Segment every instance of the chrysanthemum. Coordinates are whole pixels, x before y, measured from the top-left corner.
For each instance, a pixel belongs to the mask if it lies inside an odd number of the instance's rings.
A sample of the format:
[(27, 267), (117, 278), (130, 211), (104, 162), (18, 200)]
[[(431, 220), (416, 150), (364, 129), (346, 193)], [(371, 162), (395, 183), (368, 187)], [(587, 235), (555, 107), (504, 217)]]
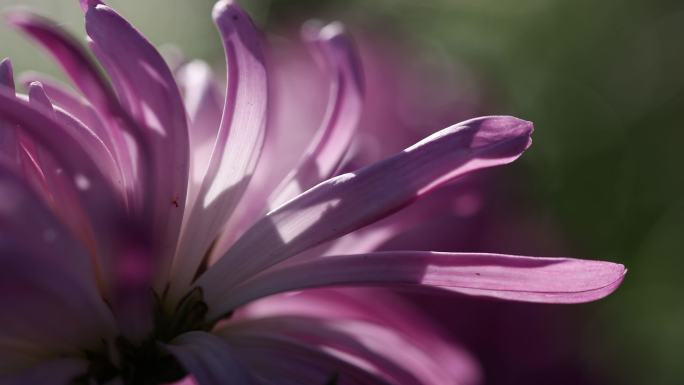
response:
[(622, 265), (593, 261), (486, 254), (413, 251), (374, 253), (355, 243), (354, 254), (345, 254), (344, 243), (333, 246), (330, 242), (382, 218), (471, 171), (513, 162), (530, 145), (531, 123), (512, 117), (496, 116), (473, 119), (441, 130), (391, 158), (351, 173), (336, 175), (347, 149), (362, 106), (362, 76), (351, 43), (338, 23), (308, 31), (310, 44), (331, 76), (328, 114), (297, 167), (280, 181), (258, 179), (258, 171), (279, 160), (261, 152), (268, 149), (268, 79), (260, 35), (244, 12), (230, 1), (219, 1), (213, 14), (227, 54), (227, 85), (222, 98), (206, 66), (195, 61), (173, 72), (149, 42), (116, 12), (97, 0), (82, 0), (89, 46), (106, 72), (106, 78), (77, 42), (52, 22), (28, 13), (10, 12), (6, 19), (52, 53), (80, 95), (47, 78), (29, 74), (25, 81), (29, 95), (15, 95), (11, 65), (7, 59), (0, 64), (0, 301), (0, 376), (3, 384), (157, 384), (182, 380), (202, 384), (450, 384), (474, 379), (465, 354), (439, 340), (419, 317), (376, 291), (307, 290), (296, 295), (282, 293), (333, 286), (409, 287), (532, 302), (571, 303), (598, 300), (616, 289), (626, 272)]

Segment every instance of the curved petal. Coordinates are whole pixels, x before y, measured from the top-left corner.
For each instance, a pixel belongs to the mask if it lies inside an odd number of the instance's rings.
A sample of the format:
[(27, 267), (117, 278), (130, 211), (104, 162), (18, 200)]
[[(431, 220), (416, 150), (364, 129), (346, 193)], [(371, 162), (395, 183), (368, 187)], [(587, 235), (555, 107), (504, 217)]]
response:
[(12, 356), (40, 357), (46, 354), (77, 353), (86, 348), (97, 347), (103, 338), (109, 338), (115, 334), (114, 319), (102, 300), (96, 283), (93, 268), (86, 251), (72, 236), (25, 182), (10, 171), (0, 167), (0, 193), (2, 200), (0, 208), (0, 305), (4, 310), (0, 315), (0, 372), (21, 367), (21, 362), (30, 363), (21, 358), (19, 362), (13, 362)]
[(295, 170), (288, 175), (272, 197), (270, 205), (276, 207), (320, 182), (331, 177), (339, 166), (347, 151), (361, 116), (363, 101), (363, 80), (358, 55), (351, 40), (340, 23), (331, 23), (320, 30), (315, 38), (310, 37), (312, 47), (326, 61), (331, 73), (332, 83), (328, 108), (323, 122)]
[(170, 70), (157, 50), (132, 26), (112, 9), (98, 1), (89, 1), (85, 13), (86, 31), (103, 65), (115, 81), (119, 94), (123, 96), (130, 113), (145, 130), (145, 135), (150, 145), (151, 185), (149, 189), (152, 197), (152, 227), (155, 239), (157, 263), (163, 263), (165, 258), (174, 254), (180, 230), (187, 189), (189, 166), (189, 153), (187, 119), (181, 96)]
[(95, 265), (95, 273), (106, 297), (110, 295), (109, 290), (113, 288), (111, 280), (115, 275), (114, 270), (117, 264), (117, 257), (128, 244), (121, 239), (136, 232), (137, 226), (133, 226), (126, 214), (125, 206), (121, 197), (95, 164), (90, 161), (90, 156), (64, 125), (48, 116), (49, 111), (28, 104), (11, 95), (0, 92), (0, 120), (16, 125), (25, 134), (38, 145), (54, 164), (53, 188), (50, 192), (59, 197), (59, 202), (61, 217), (87, 247)]
[[(46, 155), (44, 150), (37, 145), (32, 138), (20, 129), (19, 134), (20, 152), (20, 156), (25, 176), (33, 185), (52, 205), (56, 212), (61, 212), (63, 216), (68, 217), (67, 213), (71, 208), (66, 205), (66, 210), (56, 206), (56, 200), (60, 199), (60, 194), (59, 190), (61, 182), (61, 176), (57, 175), (56, 171), (59, 167), (55, 163), (50, 157)], [(55, 113), (52, 105), (38, 84), (31, 84), (28, 88), (28, 102), (37, 109), (42, 110), (51, 118), (55, 118)]]
[(223, 385), (227, 384), (236, 385), (250, 385), (254, 384), (250, 374), (242, 365), (232, 348), (222, 339), (205, 332), (194, 331), (183, 334), (176, 338), (166, 347), (178, 360), (199, 385)]
[(8, 23), (26, 34), (53, 55), (70, 79), (95, 108), (106, 110), (111, 108), (116, 97), (105, 78), (97, 71), (97, 66), (84, 50), (78, 41), (58, 25), (52, 21), (43, 17), (21, 10), (13, 10), (5, 13), (5, 18)]
[(191, 152), (190, 166), (190, 180), (188, 190), (188, 200), (186, 207), (191, 208), (194, 202), (206, 171), (218, 135), (223, 107), (223, 97), (218, 88), (218, 83), (208, 64), (202, 61), (194, 60), (184, 65), (177, 71), (176, 75), (179, 84), (184, 94), (184, 99), (190, 122), (189, 131), (189, 136)]
[(350, 385), (372, 384), (389, 385), (390, 383), (377, 374), (372, 372), (372, 367), (362, 367), (363, 363), (358, 361), (350, 363), (335, 354), (319, 346), (311, 346), (288, 336), (271, 334), (251, 333), (244, 329), (235, 330), (227, 328), (220, 333), (240, 355), (241, 359), (267, 384), (275, 383), (284, 385), (305, 384), (326, 384), (330, 383)]
[(100, 72), (97, 66), (76, 39), (53, 21), (31, 13), (19, 10), (15, 10), (6, 13), (6, 19), (10, 25), (20, 30), (48, 51), (60, 65), (70, 79), (103, 118), (107, 135), (106, 143), (111, 143), (123, 176), (128, 196), (129, 204), (138, 209), (143, 205), (144, 198), (141, 185), (145, 183), (145, 177), (148, 173), (146, 161), (135, 163), (133, 150), (127, 140), (126, 134), (133, 138), (140, 154), (146, 156), (148, 152), (148, 144), (141, 132), (140, 128), (123, 109), (117, 97), (108, 82)]
[(112, 184), (116, 186), (122, 193), (124, 192), (120, 172), (113, 155), (101, 139), (88, 127), (61, 109), (54, 107), (44, 88), (42, 83), (35, 81), (28, 85), (29, 98), (30, 102), (35, 103), (52, 111), (53, 116), (59, 120), (69, 132), (74, 139), (79, 142), (81, 146), (88, 154), (93, 163), (97, 165), (103, 175), (110, 179)]
[[(383, 378), (389, 383), (412, 385), (440, 385), (457, 382), (454, 377), (440, 377), (444, 372), (434, 372), (434, 362), (430, 352), (425, 352), (416, 347), (411, 340), (406, 340), (396, 331), (377, 324), (354, 320), (324, 320), (311, 317), (274, 317), (265, 319), (250, 321), (231, 328), (231, 332), (245, 335), (276, 339), (285, 336), (304, 344), (321, 349), (338, 356), (342, 360), (347, 359), (350, 364), (360, 366)], [(454, 363), (442, 361), (440, 365), (451, 365)]]
[(315, 346), (328, 346), (334, 349), (344, 349), (346, 354), (365, 360), (387, 374), (396, 383), (408, 383), (398, 380), (398, 376), (406, 376), (405, 370), (423, 384), (439, 385), (453, 383), (472, 385), (479, 383), (481, 376), (480, 369), (473, 357), (448, 338), (436, 324), (421, 316), (418, 310), (387, 290), (379, 289), (368, 289), (347, 288), (343, 289), (321, 289), (271, 296), (242, 307), (225, 327), (245, 327), (251, 330), (284, 334)]
[(269, 213), (245, 233), (226, 254), (198, 280), (197, 285), (203, 286), (208, 303), (217, 305), (232, 286), (268, 267), (314, 246), (343, 235), (376, 221), (402, 208), (437, 187), (474, 170), (509, 163), (518, 158), (531, 142), (532, 123), (510, 117), (484, 117), (467, 121), (439, 131), (393, 157), (350, 174), (341, 175), (320, 184)]
[(40, 82), (48, 97), (54, 106), (62, 110), (77, 120), (94, 133), (106, 146), (111, 154), (114, 150), (106, 126), (91, 105), (80, 96), (72, 92), (68, 86), (46, 75), (32, 72), (22, 73), (19, 77), (20, 83), (27, 87), (34, 82)]
[(13, 91), (15, 90), (15, 85), (13, 75), (13, 68), (11, 62), (9, 58), (5, 58), (0, 61), (0, 86), (8, 88)]
[(109, 221), (116, 217), (115, 212), (122, 210), (121, 201), (106, 178), (102, 174), (94, 163), (86, 160), (91, 159), (78, 141), (72, 137), (69, 129), (47, 115), (49, 111), (32, 106), (0, 90), (0, 120), (20, 127), (22, 132), (29, 136), (56, 160), (63, 169), (63, 173), (69, 176), (72, 183), (76, 186), (82, 202), (86, 205), (89, 212), (95, 220), (95, 225), (103, 225), (105, 221)]
[(256, 299), (280, 292), (326, 286), (420, 286), (437, 288), (459, 293), (519, 301), (549, 303), (581, 303), (603, 298), (617, 289), (627, 272), (623, 265), (608, 262), (562, 258), (540, 258), (495, 254), (416, 252), (380, 252), (366, 254), (335, 256), (299, 263), (266, 272), (241, 285), (225, 297), (221, 311), (225, 312)]
[[(19, 163), (19, 159), (18, 148), (19, 144), (15, 127), (6, 123), (7, 122), (0, 121), (0, 158), (4, 163), (13, 167), (18, 167)], [(13, 94), (15, 91), (15, 85), (13, 75), (13, 69), (10, 59), (6, 58), (0, 61), (0, 88), (4, 88), (8, 93)]]
[(208, 253), (220, 230), (235, 208), (250, 180), (263, 144), (267, 101), (267, 77), (261, 45), (261, 39), (257, 29), (247, 15), (233, 1), (219, 1), (214, 8), (213, 16), (223, 41), (227, 64), (227, 86), (224, 110), (217, 140), (196, 202), (191, 210), (179, 249), (179, 257), (174, 264), (174, 286), (171, 292), (172, 297), (184, 291), (194, 278), (203, 259)]

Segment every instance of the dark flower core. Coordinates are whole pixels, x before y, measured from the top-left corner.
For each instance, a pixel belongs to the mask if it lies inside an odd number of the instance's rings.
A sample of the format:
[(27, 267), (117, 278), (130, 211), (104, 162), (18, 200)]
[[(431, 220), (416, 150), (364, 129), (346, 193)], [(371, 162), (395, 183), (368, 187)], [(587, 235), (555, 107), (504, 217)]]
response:
[(203, 293), (199, 287), (190, 292), (171, 310), (164, 306), (166, 296), (164, 292), (161, 297), (155, 294), (154, 307), (154, 328), (152, 333), (140, 343), (134, 343), (123, 337), (117, 337), (112, 348), (104, 340), (102, 349), (95, 351), (86, 351), (85, 356), (90, 363), (87, 372), (73, 381), (74, 385), (106, 384), (115, 379), (119, 378), (127, 385), (156, 385), (178, 381), (185, 376), (186, 372), (178, 361), (164, 346), (178, 336), (188, 331), (210, 331), (216, 322), (207, 322), (206, 317), (208, 308), (203, 299)]
[(87, 373), (73, 381), (74, 385), (106, 384), (119, 377), (127, 385), (155, 385), (178, 381), (186, 375), (185, 371), (175, 358), (161, 347), (157, 341), (149, 339), (138, 345), (134, 345), (121, 337), (116, 340), (117, 364), (113, 363), (110, 354), (87, 352), (86, 356), (90, 362)]

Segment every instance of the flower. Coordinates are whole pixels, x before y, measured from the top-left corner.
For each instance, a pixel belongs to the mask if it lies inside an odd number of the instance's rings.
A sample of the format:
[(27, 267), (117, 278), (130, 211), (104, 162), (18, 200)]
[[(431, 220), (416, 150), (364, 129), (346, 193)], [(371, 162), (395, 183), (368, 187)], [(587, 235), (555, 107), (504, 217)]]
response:
[(354, 133), (363, 100), (363, 81), (352, 43), (338, 23), (309, 31), (310, 44), (330, 73), (331, 89), (328, 113), (297, 166), (279, 182), (265, 176), (279, 161), (268, 152), (268, 81), (261, 37), (245, 13), (233, 1), (218, 1), (213, 15), (226, 51), (227, 85), (222, 98), (206, 66), (194, 61), (178, 70), (177, 79), (155, 48), (123, 18), (99, 0), (81, 0), (90, 47), (109, 78), (105, 78), (78, 43), (52, 22), (25, 12), (9, 12), (7, 21), (43, 46), (56, 59), (81, 95), (37, 74), (26, 77), (28, 96), (15, 95), (10, 61), (0, 63), (0, 227), (0, 302), (5, 310), (0, 317), (0, 374), (11, 383), (95, 383), (154, 384), (178, 381), (203, 384), (264, 384), (371, 383), (438, 384), (475, 381), (477, 375), (465, 353), (441, 341), (425, 321), (391, 297), (377, 291), (304, 290), (337, 286), (405, 287), (534, 302), (575, 303), (599, 299), (617, 289), (625, 274), (624, 266), (614, 263), (558, 258), (538, 258), (493, 254), (410, 251), (371, 252), (361, 244), (330, 243), (396, 211), (472, 171), (513, 162), (529, 147), (532, 124), (510, 116), (474, 118), (439, 131), (394, 156), (354, 172), (336, 175)]

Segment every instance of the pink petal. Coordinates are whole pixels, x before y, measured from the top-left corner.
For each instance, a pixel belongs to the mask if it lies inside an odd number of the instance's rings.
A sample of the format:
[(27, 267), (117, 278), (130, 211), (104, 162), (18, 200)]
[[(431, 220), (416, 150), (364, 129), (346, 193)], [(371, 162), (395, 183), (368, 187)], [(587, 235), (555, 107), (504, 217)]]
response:
[(115, 81), (119, 94), (123, 96), (130, 113), (145, 130), (145, 135), (151, 151), (149, 160), (151, 167), (151, 202), (153, 221), (154, 244), (158, 245), (157, 261), (163, 262), (164, 258), (174, 254), (180, 230), (186, 195), (189, 167), (189, 153), (187, 119), (181, 96), (170, 70), (157, 50), (132, 26), (112, 9), (97, 1), (91, 1), (85, 13), (86, 30), (103, 65)]
[(29, 95), (29, 100), (39, 105), (52, 110), (52, 115), (58, 119), (69, 132), (74, 139), (79, 142), (81, 146), (88, 154), (93, 163), (97, 165), (103, 175), (109, 178), (112, 184), (124, 194), (123, 182), (117, 165), (113, 155), (100, 137), (87, 126), (74, 118), (63, 110), (54, 108), (51, 101), (46, 93), (42, 83), (38, 82), (33, 82), (28, 85)]
[[(18, 145), (16, 129), (12, 126), (0, 120), (0, 159), (6, 164), (14, 167), (18, 167), (19, 162)], [(15, 85), (13, 77), (13, 71), (11, 61), (7, 58), (0, 61), (0, 88), (4, 88), (8, 93), (13, 94), (15, 91)]]
[[(257, 320), (265, 318), (275, 319), (285, 317), (317, 319), (324, 322), (351, 321), (370, 323), (375, 324), (395, 333), (398, 339), (405, 340), (431, 357), (430, 361), (416, 362), (412, 360), (403, 363), (413, 373), (424, 373), (425, 378), (442, 378), (436, 383), (443, 384), (455, 381), (463, 385), (473, 385), (481, 382), (482, 373), (475, 359), (465, 350), (449, 338), (439, 326), (420, 314), (418, 309), (388, 290), (375, 288), (325, 288), (270, 296), (252, 303), (239, 309), (234, 318), (237, 322)], [(377, 345), (379, 351), (388, 351), (387, 356), (392, 356), (397, 348), (391, 343)], [(351, 337), (355, 334), (352, 327), (348, 332)]]
[[(316, 346), (324, 346), (338, 349), (347, 346), (346, 353), (380, 367), (397, 383), (405, 383), (396, 379), (402, 373), (392, 373), (392, 365), (396, 365), (420, 379), (421, 383), (439, 385), (448, 383), (477, 384), (481, 376), (479, 367), (471, 356), (443, 334), (437, 325), (423, 318), (418, 311), (387, 290), (375, 289), (346, 289), (307, 290), (297, 293), (272, 296), (258, 301), (240, 309), (234, 317), (236, 324), (225, 327), (245, 327), (268, 333), (281, 333)], [(353, 348), (348, 344), (354, 340), (363, 345)], [(365, 333), (364, 331), (373, 329), (379, 332)]]
[(202, 61), (196, 60), (183, 65), (177, 72), (178, 82), (184, 94), (184, 100), (190, 121), (189, 134), (191, 153), (190, 166), (190, 179), (187, 208), (193, 205), (207, 168), (218, 135), (223, 107), (223, 97), (221, 92), (218, 88), (218, 83), (208, 64)]
[(24, 11), (11, 11), (5, 15), (9, 24), (21, 30), (52, 54), (74, 84), (83, 94), (102, 117), (105, 122), (106, 136), (105, 143), (111, 143), (112, 151), (115, 155), (121, 169), (121, 173), (125, 179), (125, 185), (129, 195), (128, 200), (131, 205), (138, 208), (143, 204), (142, 189), (136, 185), (135, 176), (139, 179), (137, 183), (142, 184), (140, 178), (148, 172), (144, 169), (138, 171), (138, 166), (145, 167), (146, 163), (136, 166), (130, 149), (124, 134), (130, 135), (139, 147), (138, 152), (144, 154), (148, 154), (147, 143), (141, 135), (141, 130), (137, 125), (122, 108), (117, 97), (107, 81), (100, 73), (97, 66), (80, 45), (78, 41), (58, 25), (50, 20)]
[[(21, 162), (25, 177), (33, 184), (34, 188), (42, 193), (46, 200), (52, 203), (54, 209), (58, 212), (62, 211), (64, 216), (68, 215), (65, 211), (56, 205), (56, 199), (55, 195), (60, 187), (62, 177), (55, 172), (59, 168), (55, 163), (34, 141), (31, 137), (20, 130), (19, 134), (20, 154)], [(55, 118), (55, 113), (52, 105), (38, 84), (33, 84), (28, 87), (29, 92), (28, 97), (29, 104), (39, 110), (43, 110), (48, 117)], [(66, 211), (70, 211), (69, 207)]]
[(255, 299), (280, 292), (325, 286), (421, 286), (425, 288), (437, 288), (460, 293), (520, 301), (550, 303), (578, 303), (592, 301), (605, 297), (617, 289), (627, 272), (623, 265), (608, 262), (562, 258), (543, 258), (490, 254), (463, 253), (411, 252), (398, 251), (329, 257), (311, 261), (306, 261), (266, 272), (238, 287), (221, 302), (223, 313)]
[(252, 175), (263, 144), (267, 98), (267, 77), (261, 45), (260, 35), (247, 14), (231, 1), (219, 1), (214, 8), (213, 16), (222, 38), (226, 55), (228, 84), (222, 120), (214, 150), (195, 204), (190, 213), (179, 248), (179, 258), (174, 265), (174, 275), (171, 296), (184, 292), (195, 275), (200, 264), (239, 201)]
[(19, 29), (33, 39), (54, 56), (71, 80), (96, 108), (106, 110), (112, 107), (112, 100), (117, 100), (106, 80), (99, 72), (96, 65), (83, 49), (77, 40), (56, 24), (50, 20), (28, 12), (16, 10), (6, 13), (6, 19), (11, 26)]
[(345, 33), (343, 25), (336, 23), (332, 23), (321, 29), (312, 42), (312, 46), (327, 62), (332, 80), (329, 103), (324, 121), (306, 150), (297, 168), (287, 176), (271, 199), (271, 207), (276, 207), (323, 180), (331, 177), (340, 164), (346, 153), (361, 116), (363, 101), (363, 84), (358, 55), (349, 36)]
[(192, 376), (187, 376), (182, 379), (176, 382), (163, 384), (164, 385), (199, 385), (196, 379)]
[(286, 385), (305, 384), (326, 384), (337, 375), (337, 384), (381, 384), (388, 385), (392, 383), (385, 380), (378, 374), (372, 372), (372, 367), (362, 367), (363, 362), (357, 361), (352, 364), (324, 348), (320, 346), (312, 346), (285, 335), (251, 333), (241, 328), (225, 328), (220, 333), (240, 355), (245, 364), (268, 383), (274, 383)]
[(84, 203), (92, 214), (102, 213), (93, 217), (102, 219), (115, 217), (113, 216), (101, 215), (113, 210), (121, 209), (121, 200), (94, 163), (87, 161), (92, 158), (87, 154), (78, 141), (72, 137), (70, 130), (48, 116), (49, 111), (32, 106), (4, 92), (0, 92), (0, 120), (20, 127), (22, 131), (51, 155), (70, 177), (73, 184), (77, 185), (79, 181), (88, 181), (88, 188), (77, 188), (81, 197), (80, 201)]
[[(42, 349), (42, 353), (77, 353), (85, 347), (96, 347), (101, 343), (101, 339), (113, 336), (115, 332), (114, 319), (101, 298), (87, 251), (59, 221), (25, 182), (6, 169), (0, 167), (0, 230), (0, 306), (8, 311), (0, 312), (0, 351), (11, 356), (13, 352)], [(11, 360), (6, 356), (0, 360), (0, 368)]]
[(126, 233), (136, 231), (126, 216), (123, 199), (102, 173), (79, 142), (73, 138), (69, 129), (59, 122), (47, 116), (49, 111), (32, 106), (10, 95), (0, 92), (0, 120), (15, 125), (41, 148), (56, 168), (51, 170), (52, 194), (59, 197), (60, 212), (63, 219), (87, 246), (95, 264), (95, 272), (105, 291), (109, 288), (117, 253), (121, 252), (124, 244), (119, 237)]
[(226, 384), (237, 385), (250, 385), (255, 383), (248, 371), (242, 365), (232, 347), (222, 339), (206, 332), (194, 331), (183, 334), (176, 338), (166, 347), (178, 360), (192, 376), (198, 385), (222, 385)]
[(0, 61), (0, 86), (8, 88), (12, 91), (15, 91), (15, 85), (13, 77), (13, 68), (11, 62), (9, 58), (5, 58)]
[(314, 246), (343, 235), (376, 221), (404, 207), (435, 188), (472, 171), (512, 162), (530, 145), (531, 123), (511, 117), (485, 117), (467, 121), (439, 131), (397, 155), (353, 173), (341, 175), (320, 184), (269, 213), (244, 234), (227, 253), (198, 280), (197, 284), (205, 289), (206, 299), (212, 304), (221, 303), (232, 286), (268, 267)]
[(45, 75), (36, 73), (25, 73), (20, 75), (20, 81), (26, 88), (33, 82), (40, 82), (52, 104), (65, 112), (91, 130), (106, 146), (111, 153), (113, 148), (106, 126), (91, 105), (86, 102), (82, 97), (74, 93), (65, 85), (60, 82)]
[[(249, 336), (278, 339), (284, 336), (316, 349), (324, 350), (351, 364), (365, 369), (385, 379), (388, 383), (420, 385), (439, 385), (457, 382), (454, 377), (440, 377), (440, 372), (433, 372), (434, 361), (430, 354), (416, 347), (411, 340), (407, 340), (395, 331), (378, 324), (353, 320), (323, 320), (312, 317), (276, 317), (268, 319), (255, 320), (232, 327), (231, 333), (239, 333), (241, 337)], [(453, 365), (449, 362), (441, 362), (440, 365)]]

